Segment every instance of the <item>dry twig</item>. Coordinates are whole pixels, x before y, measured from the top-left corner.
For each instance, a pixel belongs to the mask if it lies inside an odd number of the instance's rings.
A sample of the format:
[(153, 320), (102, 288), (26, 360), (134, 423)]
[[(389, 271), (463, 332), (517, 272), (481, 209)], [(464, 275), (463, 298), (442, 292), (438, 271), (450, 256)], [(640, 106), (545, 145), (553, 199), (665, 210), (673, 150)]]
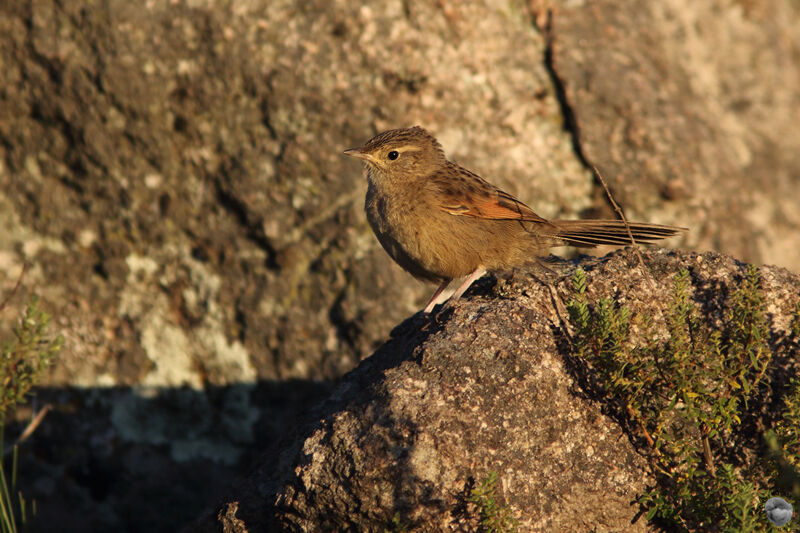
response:
[(28, 262), (24, 262), (22, 268), (15, 285), (10, 292), (6, 297), (0, 304), (0, 311), (4, 308), (20, 287), (25, 274), (28, 267)]
[(616, 212), (625, 225), (629, 238), (633, 246), (633, 250), (637, 256), (644, 275), (649, 282), (653, 290), (655, 290), (655, 284), (648, 270), (647, 270), (637, 242), (635, 240), (631, 231), (629, 223), (621, 209), (613, 197), (606, 182), (597, 168), (598, 167), (592, 166), (595, 175), (602, 185), (608, 198)]
[(7, 447), (2, 454), (5, 456), (12, 452), (14, 448), (20, 445), (29, 438), (42, 422), (49, 411), (53, 408), (52, 404), (46, 404), (36, 415), (31, 421), (13, 445)]

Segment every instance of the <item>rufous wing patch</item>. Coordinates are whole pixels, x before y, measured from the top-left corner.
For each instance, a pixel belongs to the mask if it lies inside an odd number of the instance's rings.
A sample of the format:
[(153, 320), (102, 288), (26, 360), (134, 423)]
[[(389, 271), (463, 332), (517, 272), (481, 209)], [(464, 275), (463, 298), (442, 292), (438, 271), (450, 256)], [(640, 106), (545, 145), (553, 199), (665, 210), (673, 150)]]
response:
[(441, 208), (451, 214), (478, 218), (502, 220), (519, 220), (543, 222), (546, 221), (526, 205), (499, 189), (488, 194), (468, 194), (448, 195), (442, 198)]
[(547, 221), (539, 216), (529, 207), (510, 194), (494, 186), (479, 176), (457, 165), (454, 164), (428, 178), (427, 184), (437, 201), (439, 207), (450, 214), (455, 215), (486, 219), (503, 220), (517, 220), (541, 222)]

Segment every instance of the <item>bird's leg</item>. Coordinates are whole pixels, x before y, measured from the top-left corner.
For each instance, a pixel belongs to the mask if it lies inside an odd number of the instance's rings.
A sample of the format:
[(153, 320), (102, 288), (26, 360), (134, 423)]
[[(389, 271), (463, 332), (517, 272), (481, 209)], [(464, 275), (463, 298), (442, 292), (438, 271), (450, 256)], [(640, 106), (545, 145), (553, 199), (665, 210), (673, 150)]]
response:
[(435, 306), (439, 303), (439, 298), (442, 293), (447, 287), (452, 280), (447, 278), (440, 284), (430, 299), (423, 312), (425, 314), (429, 314)]
[(469, 275), (453, 293), (448, 301), (452, 303), (459, 299), (464, 293), (473, 283), (487, 272), (483, 267), (478, 267)]

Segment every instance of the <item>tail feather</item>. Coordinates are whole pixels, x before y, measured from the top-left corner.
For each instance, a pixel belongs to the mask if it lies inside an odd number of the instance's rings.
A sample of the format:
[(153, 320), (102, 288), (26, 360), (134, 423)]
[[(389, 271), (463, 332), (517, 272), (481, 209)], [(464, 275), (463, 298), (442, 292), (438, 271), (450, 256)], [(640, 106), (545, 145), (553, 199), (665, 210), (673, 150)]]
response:
[(622, 245), (631, 244), (628, 228), (635, 241), (639, 243), (652, 242), (670, 237), (687, 230), (687, 228), (646, 223), (625, 223), (618, 220), (555, 220), (550, 222), (557, 231), (550, 236), (562, 241), (566, 244), (582, 247), (592, 247), (598, 245)]

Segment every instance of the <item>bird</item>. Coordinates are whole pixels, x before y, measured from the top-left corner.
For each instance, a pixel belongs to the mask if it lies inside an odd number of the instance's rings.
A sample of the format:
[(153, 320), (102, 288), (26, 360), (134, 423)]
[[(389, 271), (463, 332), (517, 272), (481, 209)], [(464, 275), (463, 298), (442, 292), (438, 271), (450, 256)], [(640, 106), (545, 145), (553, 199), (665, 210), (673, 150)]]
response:
[(428, 315), (442, 301), (441, 295), (454, 279), (465, 278), (450, 297), (448, 304), (458, 300), (474, 282), (485, 274), (511, 270), (535, 262), (552, 247), (571, 245), (579, 247), (631, 244), (628, 228), (636, 242), (650, 242), (670, 237), (687, 229), (679, 227), (645, 223), (628, 223), (618, 220), (548, 220), (536, 214), (530, 207), (471, 171), (448, 159), (440, 143), (424, 128), (415, 126), (389, 130), (376, 135), (359, 147), (345, 150), (343, 154), (363, 160), (366, 169), (367, 187), (365, 206), (367, 220), (382, 247), (397, 264), (417, 279), (439, 284), (422, 312)]

